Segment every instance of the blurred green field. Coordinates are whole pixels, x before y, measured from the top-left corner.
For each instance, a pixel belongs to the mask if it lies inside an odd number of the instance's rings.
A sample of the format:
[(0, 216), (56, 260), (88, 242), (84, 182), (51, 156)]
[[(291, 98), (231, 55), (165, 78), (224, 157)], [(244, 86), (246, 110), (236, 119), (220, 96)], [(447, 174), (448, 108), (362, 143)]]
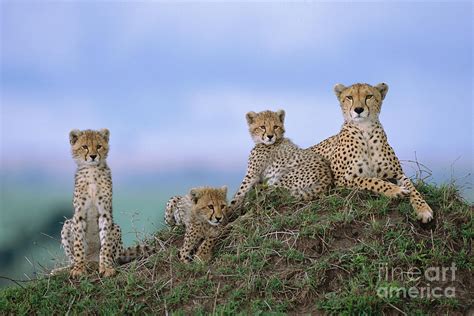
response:
[[(29, 277), (35, 277), (35, 273), (39, 273), (46, 268), (61, 264), (65, 259), (60, 244), (59, 233), (65, 217), (70, 218), (73, 213), (71, 198), (71, 189), (63, 187), (57, 187), (52, 190), (54, 186), (14, 187), (3, 188), (1, 200), (0, 247), (0, 275), (16, 279), (25, 279)], [(134, 189), (123, 188), (115, 190), (113, 203), (114, 209), (114, 220), (122, 227), (124, 244), (128, 246), (150, 234), (163, 225), (163, 218), (164, 206), (170, 195), (176, 194), (176, 190), (147, 191)], [(0, 284), (4, 286), (10, 283), (0, 279)]]
[[(34, 278), (45, 270), (65, 264), (65, 258), (60, 245), (60, 232), (64, 218), (71, 218), (73, 214), (72, 200), (73, 178), (62, 174), (53, 175), (40, 171), (16, 172), (0, 173), (0, 287), (12, 285), (12, 281), (1, 277), (22, 280)], [(114, 174), (114, 194), (113, 198), (114, 220), (122, 228), (124, 246), (130, 246), (156, 231), (164, 225), (164, 208), (167, 201), (172, 195), (185, 194), (192, 186), (210, 185), (238, 184), (241, 174), (220, 174), (207, 171), (183, 171), (166, 174)], [(231, 192), (236, 188), (231, 185), (229, 188)]]

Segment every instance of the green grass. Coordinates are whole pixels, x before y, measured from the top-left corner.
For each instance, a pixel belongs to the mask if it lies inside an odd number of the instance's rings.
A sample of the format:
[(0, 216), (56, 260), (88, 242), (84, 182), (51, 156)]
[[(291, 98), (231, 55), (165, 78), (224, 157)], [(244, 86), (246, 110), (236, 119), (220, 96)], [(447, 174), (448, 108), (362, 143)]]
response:
[[(283, 191), (259, 188), (251, 192), (245, 204), (247, 212), (229, 226), (225, 235), (216, 247), (213, 261), (208, 265), (200, 263), (182, 264), (177, 259), (177, 253), (183, 237), (183, 230), (166, 228), (158, 232), (155, 237), (158, 252), (149, 258), (120, 267), (117, 277), (105, 279), (93, 274), (78, 281), (69, 279), (67, 274), (44, 278), (2, 290), (0, 297), (0, 314), (35, 314), (93, 313), (109, 315), (118, 314), (169, 313), (173, 315), (208, 314), (228, 315), (241, 314), (313, 314), (317, 313), (370, 315), (387, 313), (430, 314), (463, 313), (472, 305), (474, 292), (472, 242), (474, 234), (473, 207), (459, 198), (454, 186), (434, 186), (422, 184), (418, 187), (435, 211), (434, 223), (424, 224), (417, 222), (408, 201), (399, 201), (348, 190), (335, 190), (331, 194), (311, 203), (296, 202)], [(455, 297), (421, 297), (377, 296), (385, 289), (414, 287), (418, 289), (429, 286), (443, 289), (455, 287)], [(429, 281), (422, 274), (430, 267), (450, 267), (454, 262), (457, 268), (455, 279)], [(409, 277), (405, 274), (417, 268), (422, 277)], [(382, 272), (393, 270), (395, 278), (386, 278)]]

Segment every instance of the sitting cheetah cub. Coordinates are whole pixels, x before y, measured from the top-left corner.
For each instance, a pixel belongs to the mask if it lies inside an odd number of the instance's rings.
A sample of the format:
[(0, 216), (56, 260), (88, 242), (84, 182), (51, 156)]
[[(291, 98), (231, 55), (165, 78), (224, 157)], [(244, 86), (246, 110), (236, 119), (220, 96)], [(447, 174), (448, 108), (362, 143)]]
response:
[(88, 130), (72, 130), (69, 135), (73, 158), (78, 166), (75, 176), (75, 186), (73, 199), (74, 215), (71, 220), (66, 220), (61, 231), (62, 245), (72, 265), (70, 273), (72, 277), (78, 277), (86, 273), (86, 264), (90, 262), (99, 262), (99, 272), (105, 276), (112, 276), (116, 272), (113, 267), (114, 259), (123, 252), (120, 227), (113, 222), (112, 213), (112, 186), (111, 171), (107, 165), (106, 160), (109, 149), (109, 132), (106, 128), (98, 131)]
[(267, 180), (268, 184), (277, 187), (281, 187), (289, 190), (293, 196), (305, 200), (310, 200), (329, 189), (332, 184), (332, 175), (328, 162), (321, 156), (309, 150), (301, 149), (290, 140), (284, 137), (285, 130), (284, 125), (285, 112), (281, 110), (276, 112), (268, 111), (247, 113), (246, 116), (251, 136), (256, 144), (250, 154), (247, 171), (242, 183), (231, 204), (234, 211), (240, 209), (245, 196), (254, 185), (263, 180)]
[(171, 226), (178, 225), (184, 225), (186, 230), (183, 245), (179, 253), (180, 260), (185, 263), (190, 263), (194, 258), (207, 263), (211, 258), (212, 254), (212, 250), (221, 232), (221, 227), (226, 222), (227, 198), (227, 187), (219, 188), (211, 188), (207, 187), (193, 188), (186, 196), (176, 196), (171, 198), (166, 205), (165, 220), (167, 224)]
[[(386, 134), (379, 120), (379, 115), (383, 101), (388, 91), (388, 84), (382, 83), (375, 86), (360, 83), (347, 87), (341, 84), (337, 84), (334, 89), (341, 106), (344, 118), (344, 123), (339, 133), (310, 148), (315, 152), (323, 156), (330, 161), (332, 171), (334, 175), (336, 185), (364, 189), (391, 197), (409, 196), (412, 205), (416, 212), (418, 218), (424, 223), (429, 222), (433, 217), (433, 211), (403, 172), (399, 160), (388, 142)], [(397, 184), (388, 181), (393, 179)]]

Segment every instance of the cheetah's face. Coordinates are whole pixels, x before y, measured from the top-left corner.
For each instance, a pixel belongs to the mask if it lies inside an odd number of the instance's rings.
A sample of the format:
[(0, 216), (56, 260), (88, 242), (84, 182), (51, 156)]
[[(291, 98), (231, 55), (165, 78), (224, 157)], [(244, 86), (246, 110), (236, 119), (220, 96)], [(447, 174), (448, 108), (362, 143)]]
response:
[(86, 130), (82, 131), (78, 130), (72, 130), (69, 135), (72, 152), (72, 156), (78, 165), (97, 165), (106, 159), (109, 149), (109, 130), (105, 129), (98, 130), (100, 131)]
[(284, 129), (284, 124), (285, 112), (282, 110), (275, 112), (269, 111), (265, 111), (257, 113), (253, 112), (246, 113), (246, 117), (248, 124), (250, 133), (252, 138), (256, 144), (262, 143), (266, 145), (272, 145), (277, 141), (283, 138), (285, 130)]
[(346, 122), (353, 122), (357, 123), (369, 120), (377, 120), (381, 109), (382, 102), (385, 97), (388, 90), (388, 85), (384, 83), (381, 83), (375, 86), (372, 86), (368, 84), (357, 84), (347, 87), (341, 84), (337, 84), (334, 89), (335, 92), (339, 100)]
[(226, 186), (219, 188), (195, 188), (190, 191), (190, 194), (192, 198), (193, 206), (193, 212), (196, 217), (203, 222), (207, 222), (211, 225), (216, 226), (220, 225), (226, 216), (227, 206), (228, 206), (227, 199), (227, 187)]

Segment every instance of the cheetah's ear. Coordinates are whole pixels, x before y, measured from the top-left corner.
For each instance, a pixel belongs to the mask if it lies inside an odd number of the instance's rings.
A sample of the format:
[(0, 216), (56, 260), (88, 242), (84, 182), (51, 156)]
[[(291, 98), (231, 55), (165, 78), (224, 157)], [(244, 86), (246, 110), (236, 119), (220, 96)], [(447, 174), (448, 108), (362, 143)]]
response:
[(108, 129), (104, 128), (105, 129), (100, 129), (99, 131), (100, 135), (104, 138), (106, 142), (109, 142), (109, 139), (110, 133)]
[(285, 111), (283, 110), (279, 110), (276, 112), (281, 122), (284, 123), (285, 115)]
[(69, 136), (70, 144), (73, 145), (75, 144), (82, 132), (80, 130), (76, 129), (70, 131)]
[(247, 122), (249, 125), (253, 123), (254, 120), (257, 115), (255, 112), (251, 111), (246, 114), (246, 118)]
[(191, 198), (194, 204), (196, 204), (201, 195), (199, 189), (193, 188), (195, 189), (191, 189), (190, 192)]
[(334, 86), (334, 91), (338, 99), (339, 99), (340, 95), (347, 87), (342, 84), (339, 83)]
[(220, 189), (224, 195), (225, 196), (227, 196), (228, 189), (229, 188), (225, 185), (220, 188)]
[(375, 86), (375, 87), (381, 94), (382, 100), (384, 99), (387, 93), (389, 88), (387, 84), (385, 83), (380, 83)]

